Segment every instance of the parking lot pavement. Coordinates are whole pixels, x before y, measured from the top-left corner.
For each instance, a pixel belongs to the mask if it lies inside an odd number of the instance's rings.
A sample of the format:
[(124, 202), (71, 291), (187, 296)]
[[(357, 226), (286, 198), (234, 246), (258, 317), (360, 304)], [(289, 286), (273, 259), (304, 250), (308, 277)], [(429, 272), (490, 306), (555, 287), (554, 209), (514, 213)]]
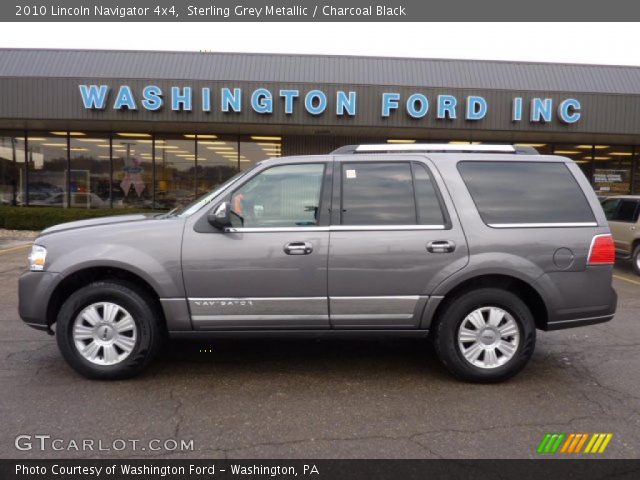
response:
[(4, 229), (0, 229), (0, 250), (5, 250), (11, 247), (19, 246), (27, 244), (33, 241), (37, 237), (39, 232), (35, 231), (14, 230)]
[[(142, 376), (129, 381), (107, 382), (85, 380), (68, 368), (58, 353), (54, 338), (24, 326), (17, 315), (17, 278), (25, 265), (25, 247), (0, 254), (0, 458), (122, 457), (285, 458), (315, 457), (332, 458), (534, 458), (536, 448), (546, 432), (611, 432), (614, 438), (600, 457), (637, 458), (640, 452), (640, 281), (624, 263), (616, 268), (615, 286), (620, 297), (617, 318), (607, 324), (555, 332), (539, 332), (537, 349), (527, 369), (511, 381), (497, 385), (470, 385), (453, 380), (440, 366), (427, 342), (411, 340), (329, 341), (219, 341), (211, 343), (176, 343)], [(32, 451), (19, 451), (14, 447), (17, 435), (49, 435), (63, 451), (53, 451), (46, 439), (44, 452), (32, 436)], [(178, 451), (170, 441), (165, 449), (150, 451), (162, 445), (153, 439), (193, 441), (193, 451)], [(81, 448), (84, 439), (94, 440), (93, 450)], [(126, 440), (126, 450), (116, 451), (122, 444), (115, 440)]]

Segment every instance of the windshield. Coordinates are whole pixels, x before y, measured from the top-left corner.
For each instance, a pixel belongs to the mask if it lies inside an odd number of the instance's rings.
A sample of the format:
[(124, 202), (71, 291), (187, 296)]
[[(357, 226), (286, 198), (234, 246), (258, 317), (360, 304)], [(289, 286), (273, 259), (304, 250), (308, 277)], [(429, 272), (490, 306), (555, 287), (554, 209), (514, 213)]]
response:
[(182, 217), (187, 217), (198, 211), (204, 206), (209, 203), (222, 191), (250, 172), (259, 165), (255, 164), (252, 168), (238, 173), (222, 184), (215, 189), (207, 193), (190, 203), (171, 212), (170, 215), (176, 215)]

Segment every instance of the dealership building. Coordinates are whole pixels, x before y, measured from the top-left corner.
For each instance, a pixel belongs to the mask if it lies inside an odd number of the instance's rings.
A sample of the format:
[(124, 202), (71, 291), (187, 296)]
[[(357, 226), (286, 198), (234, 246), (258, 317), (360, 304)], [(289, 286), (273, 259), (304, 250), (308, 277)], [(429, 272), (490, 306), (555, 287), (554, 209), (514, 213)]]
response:
[(375, 143), (508, 143), (534, 147), (540, 152), (574, 158), (599, 195), (640, 193), (640, 67), (484, 61), (332, 56), (180, 52), (0, 49), (0, 204), (95, 208), (170, 208), (187, 202), (262, 159), (290, 155), (324, 154), (346, 144)]

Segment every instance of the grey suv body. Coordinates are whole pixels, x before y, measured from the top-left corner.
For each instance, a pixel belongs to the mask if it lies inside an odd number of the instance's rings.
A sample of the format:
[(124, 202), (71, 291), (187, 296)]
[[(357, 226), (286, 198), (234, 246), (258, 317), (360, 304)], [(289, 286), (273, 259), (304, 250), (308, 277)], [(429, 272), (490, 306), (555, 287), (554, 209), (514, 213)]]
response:
[(154, 355), (167, 333), (171, 336), (230, 335), (367, 333), (431, 336), (440, 359), (458, 377), (478, 381), (498, 381), (513, 375), (525, 365), (534, 349), (536, 329), (551, 330), (609, 321), (614, 315), (617, 299), (611, 283), (614, 250), (607, 221), (594, 192), (576, 164), (563, 157), (505, 153), (498, 147), (494, 152), (376, 152), (374, 148), (322, 156), (281, 158), (263, 161), (178, 213), (163, 215), (128, 215), (68, 223), (46, 229), (36, 241), (30, 257), (31, 270), (20, 277), (20, 315), (29, 326), (50, 330), (54, 322), (61, 352), (73, 367), (88, 377), (109, 378), (130, 376), (141, 370)]

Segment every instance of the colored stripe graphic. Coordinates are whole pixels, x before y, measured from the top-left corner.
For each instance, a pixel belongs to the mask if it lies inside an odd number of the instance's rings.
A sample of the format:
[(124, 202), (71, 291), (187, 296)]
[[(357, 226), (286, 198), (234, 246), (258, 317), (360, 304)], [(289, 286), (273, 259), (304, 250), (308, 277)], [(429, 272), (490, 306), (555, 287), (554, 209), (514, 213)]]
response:
[(537, 449), (537, 453), (540, 454), (544, 453), (544, 450), (547, 443), (551, 436), (551, 434), (546, 434), (543, 438), (539, 445)]
[(558, 433), (557, 439), (553, 445), (550, 452), (551, 453), (553, 454), (556, 453), (561, 444), (563, 439), (565, 438), (565, 434), (564, 433), (560, 433), (559, 435)]
[(595, 433), (592, 437), (587, 445), (585, 449), (585, 453), (602, 453), (604, 452), (612, 437), (612, 433)]
[(580, 453), (580, 452), (586, 441), (588, 437), (588, 435), (587, 433), (583, 433), (582, 435), (581, 433), (581, 439), (577, 445), (574, 452), (571, 453)]
[(567, 439), (563, 445), (562, 449), (561, 449), (560, 453), (567, 453), (568, 450), (571, 444), (576, 442), (576, 434), (572, 433), (567, 437)]
[(560, 453), (568, 453), (566, 454), (578, 453), (582, 445), (586, 439), (586, 435), (577, 433), (571, 433), (568, 438)]
[(604, 452), (613, 437), (613, 433), (596, 433), (592, 434), (586, 433), (570, 433), (568, 434), (555, 432), (545, 434), (537, 449), (537, 454), (553, 454), (557, 453), (566, 454), (572, 454), (587, 453), (591, 454)]
[(542, 454), (552, 454), (556, 453), (562, 442), (565, 437), (565, 433), (547, 433), (538, 446), (537, 453)]
[(612, 433), (608, 433), (605, 438), (602, 444), (598, 453), (603, 453), (611, 440), (613, 436), (613, 434)]

